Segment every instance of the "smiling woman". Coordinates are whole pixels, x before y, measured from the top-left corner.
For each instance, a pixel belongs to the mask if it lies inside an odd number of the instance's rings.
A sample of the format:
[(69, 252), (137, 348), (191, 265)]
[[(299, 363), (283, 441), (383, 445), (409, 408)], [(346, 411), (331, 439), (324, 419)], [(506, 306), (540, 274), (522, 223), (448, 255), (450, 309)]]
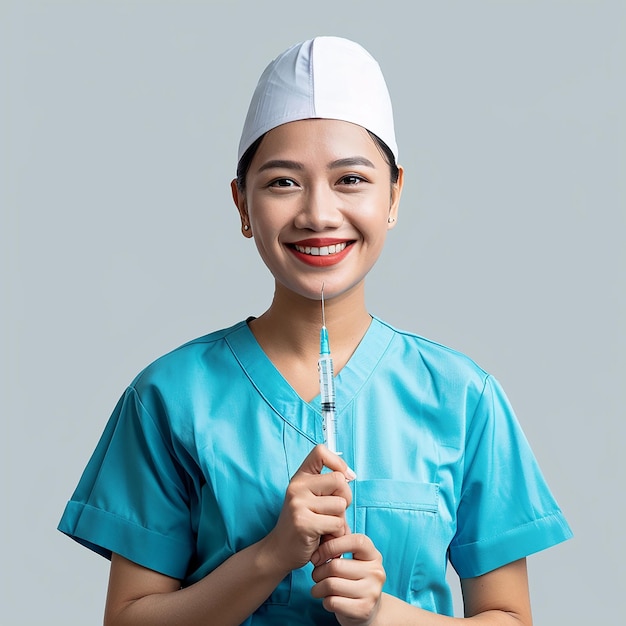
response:
[[(341, 38), (321, 37), (292, 46), (266, 67), (253, 96), (239, 147), (239, 164), (231, 188), (244, 236), (253, 239), (276, 284), (273, 299), (266, 313), (189, 342), (151, 364), (135, 378), (122, 396), (65, 512), (59, 529), (112, 561), (104, 622), (109, 626), (133, 625), (416, 624), (437, 626), (455, 623), (445, 570), (450, 562), (462, 579), (465, 612), (474, 624), (532, 624), (525, 557), (569, 538), (572, 534), (545, 482), (506, 397), (497, 381), (464, 355), (411, 333), (396, 330), (367, 312), (364, 281), (383, 249), (388, 230), (396, 226), (404, 175), (399, 165), (389, 94), (377, 63), (361, 46)], [(325, 447), (318, 373), (321, 289), (325, 298), (325, 320), (334, 354), (338, 456)]]
[(394, 226), (402, 187), (402, 171), (397, 182), (391, 182), (389, 165), (373, 139), (363, 127), (345, 121), (330, 119), (306, 119), (283, 124), (267, 132), (257, 147), (247, 171), (244, 190), (233, 180), (232, 191), (243, 223), (251, 227), (243, 233), (248, 237), (254, 237), (259, 253), (277, 281), (277, 290), (285, 287), (310, 299), (319, 299), (321, 280), (320, 273), (309, 268), (329, 268), (323, 277), (329, 298), (353, 290), (362, 291), (364, 279), (382, 251), (387, 230)]

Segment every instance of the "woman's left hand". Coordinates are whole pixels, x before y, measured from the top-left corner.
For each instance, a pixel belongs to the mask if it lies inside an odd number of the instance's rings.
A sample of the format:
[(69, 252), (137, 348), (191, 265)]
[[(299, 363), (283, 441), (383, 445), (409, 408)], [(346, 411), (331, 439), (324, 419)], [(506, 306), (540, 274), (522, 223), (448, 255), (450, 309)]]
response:
[[(312, 556), (311, 560), (314, 566), (312, 577), (315, 582), (311, 592), (314, 597), (323, 599), (323, 604), (326, 610), (335, 613), (337, 620), (344, 626), (367, 626), (373, 623), (379, 609), (382, 589), (386, 576), (382, 563), (382, 557), (369, 537), (362, 534), (348, 534), (343, 536), (329, 539), (323, 542)], [(336, 558), (337, 554), (352, 553), (353, 558)]]

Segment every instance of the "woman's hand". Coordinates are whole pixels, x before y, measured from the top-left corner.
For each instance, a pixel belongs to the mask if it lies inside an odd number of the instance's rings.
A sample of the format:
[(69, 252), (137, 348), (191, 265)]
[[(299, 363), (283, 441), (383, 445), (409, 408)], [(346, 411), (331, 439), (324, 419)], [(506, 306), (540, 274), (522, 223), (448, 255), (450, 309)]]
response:
[[(323, 542), (312, 556), (312, 561), (315, 567), (312, 576), (316, 584), (312, 587), (312, 595), (317, 598), (323, 598), (324, 607), (330, 612), (334, 612), (338, 621), (344, 626), (366, 626), (373, 623), (380, 608), (382, 590), (386, 577), (381, 555), (367, 536), (360, 534), (347, 534)], [(353, 559), (332, 558), (337, 554), (352, 553)]]
[[(277, 524), (265, 540), (274, 560), (287, 572), (303, 566), (310, 561), (311, 557), (318, 547), (322, 536), (337, 538), (350, 532), (346, 522), (345, 511), (353, 499), (348, 482), (356, 477), (354, 473), (340, 457), (330, 451), (324, 446), (318, 445), (309, 454), (291, 480), (287, 489), (283, 506)], [(324, 467), (334, 471), (321, 474)]]

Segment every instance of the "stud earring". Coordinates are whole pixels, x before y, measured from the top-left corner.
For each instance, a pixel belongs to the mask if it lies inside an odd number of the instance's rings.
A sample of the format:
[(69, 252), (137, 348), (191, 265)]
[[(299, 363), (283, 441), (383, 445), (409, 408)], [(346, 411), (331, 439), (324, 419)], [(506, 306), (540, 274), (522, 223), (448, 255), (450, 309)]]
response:
[(388, 216), (388, 220), (387, 220), (390, 225), (392, 223), (395, 222), (395, 218), (390, 216), (389, 218)]
[(244, 224), (243, 227), (244, 231), (248, 231), (250, 227), (249, 226), (248, 224)]

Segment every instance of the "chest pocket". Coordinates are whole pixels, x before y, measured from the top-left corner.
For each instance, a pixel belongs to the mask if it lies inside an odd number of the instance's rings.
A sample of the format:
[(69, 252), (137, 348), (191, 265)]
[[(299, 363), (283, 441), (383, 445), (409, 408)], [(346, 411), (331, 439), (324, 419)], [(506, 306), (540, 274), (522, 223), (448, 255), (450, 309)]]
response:
[(369, 536), (382, 555), (387, 578), (384, 590), (407, 601), (412, 601), (419, 594), (425, 570), (437, 566), (431, 560), (440, 552), (445, 556), (446, 546), (439, 545), (441, 530), (439, 521), (439, 485), (430, 483), (419, 483), (379, 479), (357, 481), (355, 493), (355, 532)]

